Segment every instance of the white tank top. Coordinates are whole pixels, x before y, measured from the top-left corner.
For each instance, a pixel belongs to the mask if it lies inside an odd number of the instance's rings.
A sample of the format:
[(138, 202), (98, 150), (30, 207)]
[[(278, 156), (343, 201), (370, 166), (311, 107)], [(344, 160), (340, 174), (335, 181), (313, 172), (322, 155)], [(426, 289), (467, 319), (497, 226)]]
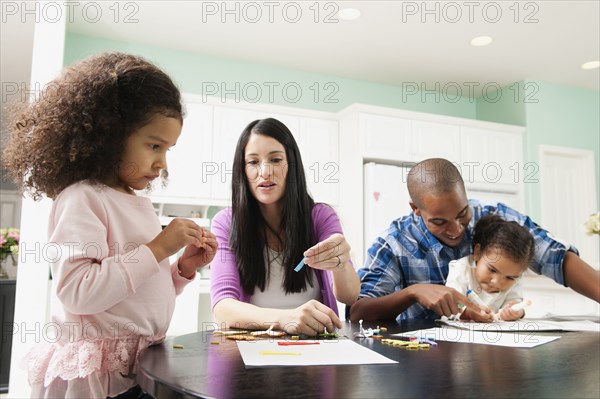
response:
[(257, 287), (250, 299), (250, 303), (259, 307), (283, 309), (290, 309), (295, 308), (313, 299), (321, 301), (321, 292), (320, 285), (312, 269), (308, 268), (313, 274), (313, 287), (307, 284), (307, 290), (297, 293), (286, 294), (283, 285), (284, 274), (283, 273), (283, 267), (281, 263), (282, 258), (280, 253), (272, 250), (267, 247), (264, 254), (266, 264), (271, 260), (270, 270), (264, 291), (260, 291)]

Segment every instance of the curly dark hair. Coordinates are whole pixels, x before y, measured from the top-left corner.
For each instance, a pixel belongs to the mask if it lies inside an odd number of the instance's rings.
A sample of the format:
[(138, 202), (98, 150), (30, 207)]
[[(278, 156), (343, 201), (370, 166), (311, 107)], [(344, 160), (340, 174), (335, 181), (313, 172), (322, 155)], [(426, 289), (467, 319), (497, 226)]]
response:
[(503, 251), (503, 253), (517, 263), (525, 264), (529, 265), (534, 255), (535, 249), (533, 237), (529, 230), (514, 221), (506, 221), (497, 215), (488, 215), (483, 217), (476, 223), (472, 240), (473, 248), (477, 245), (480, 245), (480, 252), (484, 253), (491, 249), (498, 249)]
[(105, 53), (93, 56), (65, 69), (61, 75), (46, 86), (42, 94), (33, 102), (13, 109), (8, 128), (8, 139), (2, 155), (3, 166), (14, 179), (22, 192), (29, 192), (35, 201), (44, 194), (54, 199), (63, 189), (79, 181), (103, 182), (116, 176), (126, 139), (136, 130), (142, 127), (157, 115), (175, 118), (182, 122), (183, 114), (180, 92), (168, 75), (147, 60), (137, 56), (120, 53)]

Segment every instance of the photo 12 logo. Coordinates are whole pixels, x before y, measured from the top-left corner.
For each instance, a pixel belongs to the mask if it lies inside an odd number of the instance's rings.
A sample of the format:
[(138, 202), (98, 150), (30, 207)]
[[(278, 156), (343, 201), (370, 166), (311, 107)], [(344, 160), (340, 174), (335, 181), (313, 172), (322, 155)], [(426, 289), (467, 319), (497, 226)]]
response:
[(2, 23), (13, 22), (37, 22), (57, 23), (65, 21), (71, 23), (82, 21), (88, 23), (97, 23), (101, 21), (116, 23), (138, 23), (139, 3), (130, 1), (97, 2), (93, 1), (83, 1), (85, 2), (71, 1), (58, 2), (50, 1), (1, 1)]
[(253, 82), (202, 82), (202, 101), (207, 103), (208, 97), (217, 98), (224, 103), (231, 99), (237, 103), (241, 102), (254, 103), (297, 103), (305, 97), (315, 103), (339, 103), (337, 96), (339, 89), (338, 83), (332, 82), (313, 82), (304, 85), (294, 81), (282, 82)]
[(534, 82), (516, 82), (503, 87), (497, 82), (436, 82), (432, 83), (424, 82), (402, 82), (402, 102), (412, 101), (416, 100), (423, 103), (430, 102), (441, 103), (439, 102), (455, 103), (463, 100), (467, 100), (471, 103), (480, 100), (489, 103), (496, 103), (503, 99), (516, 103), (538, 103), (539, 99), (536, 96), (539, 90), (539, 85)]
[(462, 2), (448, 1), (421, 1), (417, 2), (403, 1), (402, 6), (401, 17), (402, 23), (414, 22), (427, 23), (484, 23), (496, 24), (502, 21), (510, 21), (513, 23), (539, 23), (538, 15), (540, 10), (540, 6), (538, 2), (510, 1), (504, 1), (500, 2), (492, 1), (466, 1)]
[(340, 9), (338, 2), (322, 2), (318, 1), (310, 2), (280, 1), (266, 1), (262, 2), (248, 1), (221, 1), (217, 2), (203, 1), (202, 3), (201, 19), (202, 23), (214, 22), (227, 23), (246, 23), (250, 24), (263, 23), (274, 23), (281, 22), (294, 24), (304, 21), (310, 21), (313, 23), (326, 23), (330, 24), (340, 22), (337, 16)]

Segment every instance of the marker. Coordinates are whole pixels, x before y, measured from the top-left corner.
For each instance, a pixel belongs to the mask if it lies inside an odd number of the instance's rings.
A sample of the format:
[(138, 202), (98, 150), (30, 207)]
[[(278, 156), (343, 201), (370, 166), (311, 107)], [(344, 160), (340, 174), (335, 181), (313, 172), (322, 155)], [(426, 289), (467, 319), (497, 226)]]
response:
[(305, 264), (305, 259), (303, 258), (294, 269), (295, 272), (299, 272)]
[(321, 343), (319, 342), (315, 342), (299, 341), (295, 342), (283, 341), (278, 341), (278, 345), (281, 346), (285, 346), (304, 345), (318, 345)]
[(466, 294), (468, 298), (481, 307), (487, 308), (488, 306), (473, 290), (469, 289), (468, 289)]
[(511, 310), (516, 311), (524, 310), (524, 309), (532, 304), (532, 301), (530, 300), (525, 300), (525, 301), (515, 304), (511, 306)]

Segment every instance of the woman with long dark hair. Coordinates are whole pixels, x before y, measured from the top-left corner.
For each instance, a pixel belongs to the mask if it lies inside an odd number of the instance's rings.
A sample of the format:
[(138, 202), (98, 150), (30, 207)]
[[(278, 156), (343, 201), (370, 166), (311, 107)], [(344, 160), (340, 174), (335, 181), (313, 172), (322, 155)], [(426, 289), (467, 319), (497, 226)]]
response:
[[(227, 326), (248, 329), (261, 329), (268, 326), (294, 334), (313, 335), (341, 327), (336, 300), (349, 305), (355, 302), (361, 285), (350, 259), (350, 247), (343, 235), (339, 220), (334, 210), (326, 204), (315, 203), (307, 191), (303, 165), (297, 144), (288, 128), (275, 118), (252, 121), (243, 131), (238, 141), (234, 157), (232, 187), (232, 207), (219, 212), (213, 219), (212, 230), (219, 241), (219, 248), (211, 267), (211, 300), (216, 319)], [(303, 259), (305, 267), (297, 267)]]

